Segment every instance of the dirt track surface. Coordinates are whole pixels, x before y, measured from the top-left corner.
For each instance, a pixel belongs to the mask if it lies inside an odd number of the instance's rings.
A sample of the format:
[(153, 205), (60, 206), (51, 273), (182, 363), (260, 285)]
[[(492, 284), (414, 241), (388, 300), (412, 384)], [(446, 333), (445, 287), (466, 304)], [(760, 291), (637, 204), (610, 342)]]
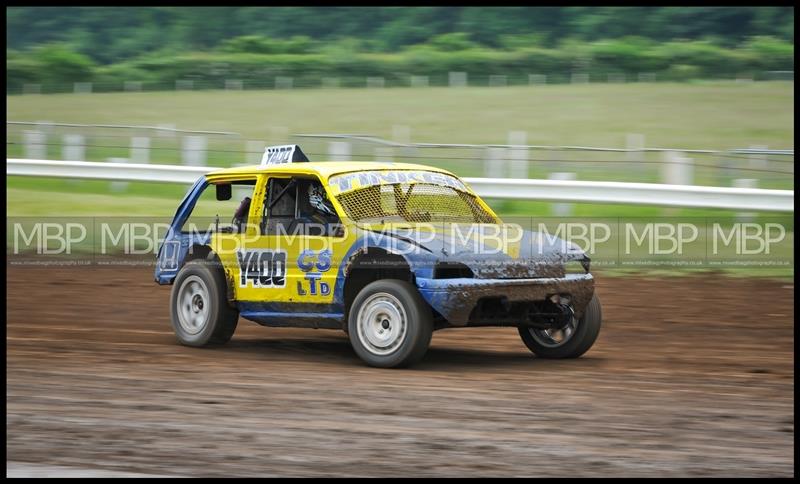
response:
[(408, 370), (382, 370), (365, 367), (353, 352), (343, 332), (265, 328), (241, 319), (233, 341), (218, 349), (194, 349), (177, 345), (171, 329), (168, 310), (169, 289), (151, 283), (151, 268), (45, 268), (7, 267), (7, 461), (176, 476), (791, 476), (794, 472), (793, 284), (705, 277), (654, 279), (607, 278), (597, 281), (605, 319), (598, 342), (583, 358), (566, 361), (538, 360), (527, 350), (513, 329), (480, 328), (437, 331), (424, 362)]

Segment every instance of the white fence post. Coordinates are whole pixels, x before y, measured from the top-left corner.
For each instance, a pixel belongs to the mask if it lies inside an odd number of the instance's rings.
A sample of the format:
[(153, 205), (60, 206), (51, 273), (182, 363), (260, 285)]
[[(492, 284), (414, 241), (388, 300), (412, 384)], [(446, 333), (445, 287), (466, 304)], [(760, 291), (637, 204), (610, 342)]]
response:
[(491, 178), (505, 178), (506, 176), (505, 149), (496, 147), (491, 147), (487, 149), (487, 158), (485, 164), (485, 176)]
[(125, 81), (124, 84), (124, 90), (127, 92), (138, 92), (142, 90), (142, 82), (138, 81)]
[(47, 159), (47, 146), (46, 142), (47, 136), (43, 131), (35, 130), (26, 130), (23, 134), (25, 158), (32, 159)]
[[(765, 154), (761, 153), (752, 153), (749, 157), (749, 168), (754, 169), (767, 169), (767, 158)], [(763, 145), (751, 145), (749, 149), (756, 150), (767, 150), (768, 147)]]
[(366, 82), (366, 87), (369, 88), (384, 88), (385, 86), (385, 81), (384, 77), (367, 77)]
[(607, 82), (610, 83), (625, 83), (626, 81), (626, 75), (623, 73), (609, 73), (607, 76)]
[(374, 150), (374, 161), (379, 162), (389, 162), (389, 163), (393, 162), (393, 151), (392, 147), (381, 146), (377, 146)]
[(662, 180), (665, 184), (688, 185), (693, 185), (693, 166), (690, 158), (683, 156), (683, 153), (674, 151), (668, 151), (664, 152), (664, 162), (662, 166)]
[(74, 84), (74, 93), (78, 94), (82, 94), (91, 93), (92, 91), (92, 83), (90, 82), (77, 82), (75, 83)]
[[(79, 134), (66, 134), (63, 136), (62, 149), (62, 158), (66, 161), (81, 161), (85, 160), (85, 141), (83, 136)], [(78, 180), (68, 180), (69, 185), (74, 185), (78, 184)]]
[(529, 74), (528, 76), (529, 84), (533, 85), (534, 84), (546, 84), (547, 82), (547, 77), (546, 75), (534, 74)]
[(184, 136), (183, 141), (182, 160), (184, 165), (191, 166), (206, 166), (206, 161), (207, 139), (205, 136)]
[(192, 90), (194, 85), (193, 80), (176, 80), (175, 83), (175, 89), (178, 90)]
[[(129, 182), (123, 181), (112, 181), (110, 184), (110, 190), (114, 192), (122, 192), (126, 190), (129, 186)], [(113, 157), (111, 158), (107, 158), (107, 162), (112, 163), (124, 164), (129, 162), (129, 160), (125, 158), (119, 158)]]
[[(736, 188), (757, 188), (757, 179), (735, 179), (732, 185)], [(738, 212), (736, 215), (737, 220), (741, 222), (747, 222), (752, 221), (755, 217), (755, 213), (751, 212)]]
[(405, 125), (392, 125), (392, 140), (398, 143), (409, 144), (411, 137), (411, 130), (409, 126)]
[(131, 137), (130, 156), (130, 160), (134, 163), (140, 163), (147, 164), (150, 160), (150, 137)]
[[(552, 215), (563, 217), (572, 216), (574, 205), (570, 203), (552, 203)], [(576, 180), (576, 174), (571, 172), (555, 172), (549, 174), (548, 179), (553, 180)]]
[(589, 83), (589, 78), (588, 74), (582, 73), (572, 73), (571, 76), (571, 83), (574, 84), (582, 84)]
[[(409, 145), (411, 144), (411, 127), (406, 125), (392, 125), (392, 140), (398, 143)], [(407, 157), (414, 157), (416, 154), (416, 148), (412, 146), (407, 146), (402, 148), (401, 147), (399, 154), (400, 158)], [(412, 162), (417, 161), (412, 159)]]
[(36, 121), (37, 129), (49, 136), (50, 135), (54, 134), (55, 128), (55, 123), (51, 121), (44, 120)]
[(225, 82), (225, 89), (228, 90), (242, 90), (243, 86), (243, 82), (240, 80), (226, 79)]
[(647, 165), (643, 163), (645, 160), (645, 154), (644, 150), (645, 146), (645, 137), (643, 134), (633, 133), (628, 133), (626, 136), (626, 149), (631, 150), (626, 152), (626, 160), (634, 164), (637, 171), (645, 171)]
[(64, 160), (69, 161), (85, 161), (85, 141), (83, 136), (79, 134), (65, 134), (63, 138), (62, 155)]
[(333, 77), (323, 77), (321, 83), (322, 83), (322, 87), (328, 89), (339, 88), (340, 84), (339, 78)]
[(507, 86), (507, 76), (503, 75), (490, 75), (489, 80), (489, 87), (503, 87)]
[(412, 75), (410, 78), (410, 87), (428, 87), (429, 83), (429, 79), (428, 76), (420, 76)]
[(275, 89), (293, 89), (293, 78), (286, 76), (275, 76)]
[(35, 83), (27, 83), (23, 84), (23, 94), (41, 94), (41, 84)]
[(463, 87), (467, 86), (468, 77), (466, 72), (460, 72), (450, 71), (448, 78), (450, 87)]
[(512, 131), (508, 133), (508, 144), (511, 145), (509, 156), (510, 160), (510, 178), (527, 179), (529, 176), (529, 171), (528, 150), (526, 146), (526, 132), (522, 131)]
[(329, 143), (329, 149), (328, 149), (330, 161), (350, 161), (351, 155), (351, 143), (346, 141), (334, 141)]
[(247, 140), (246, 144), (245, 163), (249, 165), (256, 164), (260, 164), (267, 143), (259, 140)]

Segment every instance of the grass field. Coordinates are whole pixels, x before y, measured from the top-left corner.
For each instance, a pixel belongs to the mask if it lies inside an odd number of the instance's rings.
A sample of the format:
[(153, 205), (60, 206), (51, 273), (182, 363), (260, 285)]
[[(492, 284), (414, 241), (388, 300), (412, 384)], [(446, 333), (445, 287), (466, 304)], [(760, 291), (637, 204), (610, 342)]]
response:
[(182, 129), (233, 131), (254, 139), (266, 138), (275, 127), (283, 127), (290, 133), (366, 133), (390, 139), (393, 125), (410, 125), (413, 142), (506, 143), (508, 130), (527, 131), (529, 144), (624, 147), (626, 133), (644, 133), (648, 147), (662, 147), (726, 149), (758, 144), (779, 148), (793, 148), (793, 82), (708, 82), (694, 84), (648, 83), (522, 86), (499, 88), (427, 88), (237, 91), (188, 91), (168, 92), (7, 96), (7, 119), (15, 121), (46, 120), (65, 123), (130, 124), (153, 125), (171, 123)]
[[(290, 133), (363, 133), (391, 139), (394, 125), (410, 125), (412, 141), (485, 144), (506, 143), (509, 130), (526, 131), (528, 144), (624, 147), (627, 133), (643, 134), (648, 147), (676, 147), (688, 149), (727, 149), (761, 145), (776, 148), (793, 148), (793, 82), (707, 82), (691, 84), (647, 83), (522, 86), (501, 88), (423, 88), (249, 91), (186, 91), (168, 92), (7, 96), (7, 119), (15, 121), (50, 121), (59, 123), (147, 125), (172, 124), (181, 129), (236, 131), (246, 138), (282, 143)], [(633, 170), (629, 165), (556, 162), (530, 162), (529, 177), (540, 178), (553, 171), (578, 171), (578, 179), (659, 182), (658, 165), (644, 165)], [(110, 157), (129, 157), (129, 130), (115, 130), (97, 135), (92, 129), (74, 128), (88, 138), (85, 159), (103, 161)], [(18, 196), (29, 190), (108, 194), (110, 183), (12, 178), (6, 184)], [(793, 188), (792, 176), (741, 172), (722, 177), (714, 170), (695, 168), (695, 183), (730, 187), (733, 177), (757, 177), (762, 188)], [(484, 176), (481, 154), (455, 151), (447, 154), (457, 159), (417, 159), (403, 160), (437, 165), (463, 176)], [(211, 166), (226, 166), (247, 161), (242, 140), (211, 139), (207, 162)], [(115, 198), (156, 196), (173, 199), (183, 194), (184, 187), (157, 184), (130, 184), (124, 191), (110, 194)], [(180, 139), (155, 137), (151, 138), (151, 163), (181, 163)], [(600, 211), (602, 215), (654, 214), (659, 208), (577, 205), (577, 215)], [(22, 157), (21, 131), (28, 128), (8, 125), (7, 157)], [(540, 214), (544, 203), (506, 202), (498, 207), (506, 212)], [(48, 137), (48, 158), (61, 159), (61, 137), (66, 131)], [(305, 151), (317, 159), (324, 157), (325, 147), (308, 140)], [(11, 211), (24, 211), (32, 205), (8, 198)], [(72, 211), (72, 200), (62, 196), (58, 208), (63, 211)], [(624, 154), (599, 154), (594, 157), (624, 159)], [(701, 215), (708, 211), (679, 211), (680, 214)], [(693, 155), (701, 165), (716, 162)], [(569, 156), (592, 158), (585, 154)]]

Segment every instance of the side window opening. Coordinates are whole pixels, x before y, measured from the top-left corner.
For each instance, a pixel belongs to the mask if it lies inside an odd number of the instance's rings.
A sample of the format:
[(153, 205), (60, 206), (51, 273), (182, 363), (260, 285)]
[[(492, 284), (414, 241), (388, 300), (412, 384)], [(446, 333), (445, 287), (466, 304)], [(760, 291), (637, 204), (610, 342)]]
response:
[(288, 226), (295, 219), (296, 203), (296, 185), (293, 179), (289, 178), (271, 178), (268, 183), (262, 217), (262, 233), (269, 235), (279, 234), (278, 227), (282, 227), (282, 232), (287, 233)]
[[(206, 232), (233, 233), (243, 233), (245, 229), (254, 188), (256, 183), (256, 179), (249, 179), (218, 183), (210, 183), (199, 196), (191, 212), (181, 228), (181, 232), (187, 233), (192, 232), (202, 233)], [(225, 194), (229, 188), (230, 198), (223, 200), (218, 199), (218, 193)]]
[(328, 198), (324, 188), (318, 179), (306, 177), (295, 177), (291, 178), (273, 178), (269, 180), (262, 221), (263, 233), (267, 235), (290, 234), (297, 234), (323, 236), (338, 236), (340, 231), (340, 220)]

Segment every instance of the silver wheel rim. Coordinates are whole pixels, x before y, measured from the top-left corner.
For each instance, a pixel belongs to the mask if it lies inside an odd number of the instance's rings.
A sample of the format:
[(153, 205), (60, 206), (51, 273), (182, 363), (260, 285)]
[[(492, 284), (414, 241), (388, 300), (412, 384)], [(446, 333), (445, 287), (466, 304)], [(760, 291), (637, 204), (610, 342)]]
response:
[(404, 307), (396, 297), (383, 291), (369, 296), (360, 307), (357, 314), (357, 331), (359, 340), (362, 346), (374, 355), (383, 356), (390, 354), (398, 349), (405, 337), (407, 329), (407, 319)]
[(543, 329), (529, 328), (529, 332), (536, 342), (545, 347), (556, 348), (562, 346), (572, 339), (575, 333), (579, 322), (574, 314), (567, 325), (560, 329)]
[(200, 333), (205, 327), (208, 321), (210, 299), (208, 290), (203, 280), (197, 276), (193, 275), (186, 278), (182, 283), (179, 289), (177, 301), (178, 317), (181, 328), (186, 332), (192, 335)]

